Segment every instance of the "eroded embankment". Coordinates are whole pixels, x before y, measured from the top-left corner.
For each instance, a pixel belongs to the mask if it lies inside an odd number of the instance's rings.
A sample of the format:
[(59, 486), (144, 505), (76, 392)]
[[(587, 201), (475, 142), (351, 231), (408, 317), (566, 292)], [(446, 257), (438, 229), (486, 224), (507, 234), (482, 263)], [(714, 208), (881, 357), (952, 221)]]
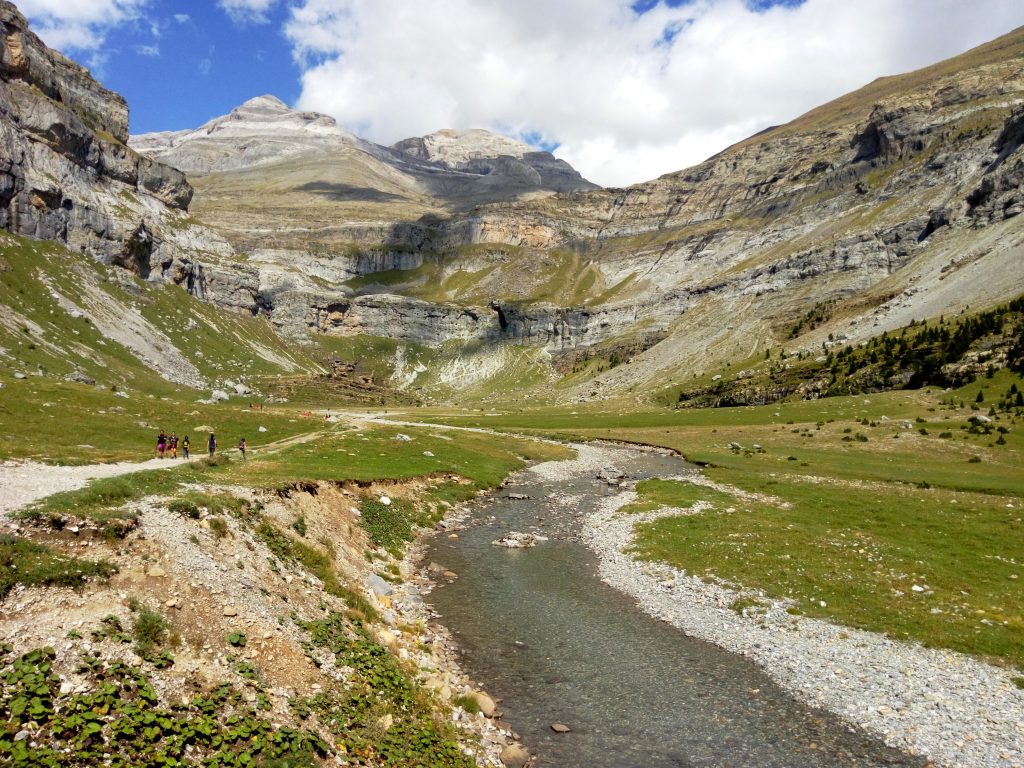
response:
[[(423, 478), (405, 483), (316, 483), (274, 492), (198, 485), (176, 500), (151, 497), (130, 503), (139, 521), (118, 540), (67, 521), (3, 522), (23, 542), (46, 544), (59, 560), (71, 556), (108, 563), (118, 571), (106, 582), (92, 581), (82, 590), (14, 584), (0, 606), (0, 653), (6, 677), (0, 684), (0, 705), (9, 724), (0, 735), (0, 753), (14, 757), (14, 765), (63, 766), (113, 759), (113, 764), (200, 764), (206, 759), (228, 767), (282, 758), (317, 764), (385, 765), (496, 766), (511, 736), (489, 719), (452, 706), (485, 701), (460, 672), (444, 634), (430, 627), (414, 584), (405, 583), (414, 568), (397, 547), (375, 544), (374, 533), (395, 522), (381, 510), (414, 508), (424, 491), (450, 478)], [(360, 518), (370, 511), (377, 515), (373, 528)]]

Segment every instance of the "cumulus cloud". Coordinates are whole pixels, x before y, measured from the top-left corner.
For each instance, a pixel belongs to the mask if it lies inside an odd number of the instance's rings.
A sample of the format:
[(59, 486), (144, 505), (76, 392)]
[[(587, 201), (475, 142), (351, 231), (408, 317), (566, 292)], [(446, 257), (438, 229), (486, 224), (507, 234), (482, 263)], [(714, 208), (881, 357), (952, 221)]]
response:
[(691, 165), (756, 131), (777, 124), (879, 77), (920, 67), (978, 45), (1024, 23), (1024, 6), (1017, 0), (809, 0), (766, 7), (764, 0), (693, 0), (685, 4), (626, 0), (490, 0), (295, 0), (285, 31), (303, 71), (299, 108), (326, 112), (365, 137), (384, 143), (446, 127), (483, 127), (558, 145), (557, 153), (594, 181), (609, 185), (632, 183)]
[[(18, 0), (17, 7), (32, 21), (32, 29), (50, 46), (61, 50), (84, 51), (94, 51), (104, 44), (107, 33), (112, 29), (124, 23), (138, 19), (151, 0)], [(102, 54), (92, 56), (91, 63), (102, 63)]]
[(273, 6), (277, 4), (277, 0), (218, 0), (218, 6), (225, 10), (234, 22), (239, 24), (254, 23), (265, 23), (269, 21), (267, 13)]

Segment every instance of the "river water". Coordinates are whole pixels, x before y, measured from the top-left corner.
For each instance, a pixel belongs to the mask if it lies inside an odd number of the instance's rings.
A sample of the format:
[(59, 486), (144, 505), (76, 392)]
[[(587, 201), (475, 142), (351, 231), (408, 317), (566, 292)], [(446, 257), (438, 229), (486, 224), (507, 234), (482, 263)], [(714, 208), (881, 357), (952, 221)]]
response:
[[(831, 715), (798, 703), (749, 660), (693, 638), (639, 610), (630, 598), (604, 584), (597, 575), (596, 556), (578, 540), (581, 519), (603, 495), (619, 492), (590, 472), (562, 477), (529, 469), (492, 497), (476, 502), (458, 540), (440, 536), (431, 543), (426, 557), (459, 574), (457, 581), (438, 584), (428, 599), (462, 649), (462, 667), (502, 704), (503, 716), (538, 757), (537, 765), (570, 768), (652, 768), (692, 766), (822, 767), (923, 766), (925, 762), (896, 751)], [(639, 450), (609, 449), (616, 468), (631, 479), (677, 476), (692, 470), (675, 457)], [(531, 549), (508, 550), (490, 543), (511, 530), (540, 533), (550, 539)], [(549, 727), (558, 721), (571, 727), (571, 733), (557, 735)], [(509, 499), (510, 493), (530, 496), (528, 500)]]

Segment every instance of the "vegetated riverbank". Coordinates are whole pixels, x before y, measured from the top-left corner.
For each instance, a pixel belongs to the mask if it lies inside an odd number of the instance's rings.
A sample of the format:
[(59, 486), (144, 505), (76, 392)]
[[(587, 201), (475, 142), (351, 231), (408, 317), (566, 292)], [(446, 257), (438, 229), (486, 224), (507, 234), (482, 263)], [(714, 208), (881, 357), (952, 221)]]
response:
[[(403, 585), (403, 550), (418, 525), (431, 525), (451, 504), (499, 482), (510, 470), (523, 466), (534, 445), (512, 439), (471, 437), (459, 444), (412, 429), (400, 440), (393, 429), (329, 430), (311, 440), (246, 461), (202, 461), (167, 472), (138, 472), (39, 500), (33, 509), (4, 514), (0, 539), (0, 666), (4, 671), (0, 704), (9, 725), (0, 732), (0, 752), (27, 766), (79, 765), (116, 753), (124, 766), (167, 762), (240, 766), (291, 760), (303, 765), (496, 766), (510, 736), (475, 711), (488, 702), (462, 678), (441, 635), (425, 625), (413, 586)], [(542, 445), (539, 456), (551, 458), (559, 453)]]
[[(804, 705), (773, 682), (753, 661), (688, 636), (637, 609), (631, 598), (599, 580), (597, 558), (579, 539), (581, 520), (607, 494), (618, 494), (617, 472), (608, 473), (604, 454), (613, 453), (619, 470), (634, 478), (686, 472), (686, 465), (669, 452), (653, 455), (620, 446), (604, 446), (587, 473), (564, 473), (559, 463), (541, 463), (508, 477), (502, 489), (470, 503), (456, 530), (460, 538), (436, 537), (430, 542), (430, 559), (439, 571), (454, 570), (459, 579), (439, 579), (428, 600), (459, 643), (462, 666), (501, 698), (505, 716), (537, 754), (537, 765), (564, 768), (670, 768), (681, 765), (755, 765), (767, 768), (882, 768), (886, 766), (924, 768), (925, 760), (897, 751), (824, 711)], [(536, 546), (517, 550), (493, 545), (511, 531), (521, 532), (520, 540), (535, 536)], [(570, 734), (553, 732), (555, 722), (570, 726)]]
[[(663, 564), (636, 561), (630, 553), (635, 525), (662, 517), (706, 513), (704, 505), (629, 514), (621, 508), (637, 499), (635, 489), (602, 499), (601, 508), (585, 520), (584, 539), (600, 558), (600, 574), (607, 583), (635, 597), (642, 609), (692, 635), (756, 660), (776, 681), (805, 701), (828, 710), (884, 739), (888, 744), (920, 754), (943, 766), (1024, 766), (1024, 691), (1017, 689), (1011, 671), (990, 666), (951, 651), (934, 650), (786, 612), (791, 603), (720, 583), (711, 582)], [(592, 472), (607, 465), (596, 445), (581, 447), (578, 460), (544, 465), (553, 477)], [(759, 606), (758, 610), (743, 610), (744, 600)], [(686, 480), (703, 482), (698, 475)]]

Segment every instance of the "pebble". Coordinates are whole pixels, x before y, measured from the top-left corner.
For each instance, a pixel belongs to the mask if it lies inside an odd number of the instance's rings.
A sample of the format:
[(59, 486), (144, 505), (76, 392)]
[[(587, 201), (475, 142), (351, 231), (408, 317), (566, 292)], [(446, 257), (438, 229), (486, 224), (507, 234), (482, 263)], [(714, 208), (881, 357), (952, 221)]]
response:
[(571, 728), (563, 723), (557, 722), (550, 726), (552, 731), (559, 734), (563, 734), (571, 732)]

